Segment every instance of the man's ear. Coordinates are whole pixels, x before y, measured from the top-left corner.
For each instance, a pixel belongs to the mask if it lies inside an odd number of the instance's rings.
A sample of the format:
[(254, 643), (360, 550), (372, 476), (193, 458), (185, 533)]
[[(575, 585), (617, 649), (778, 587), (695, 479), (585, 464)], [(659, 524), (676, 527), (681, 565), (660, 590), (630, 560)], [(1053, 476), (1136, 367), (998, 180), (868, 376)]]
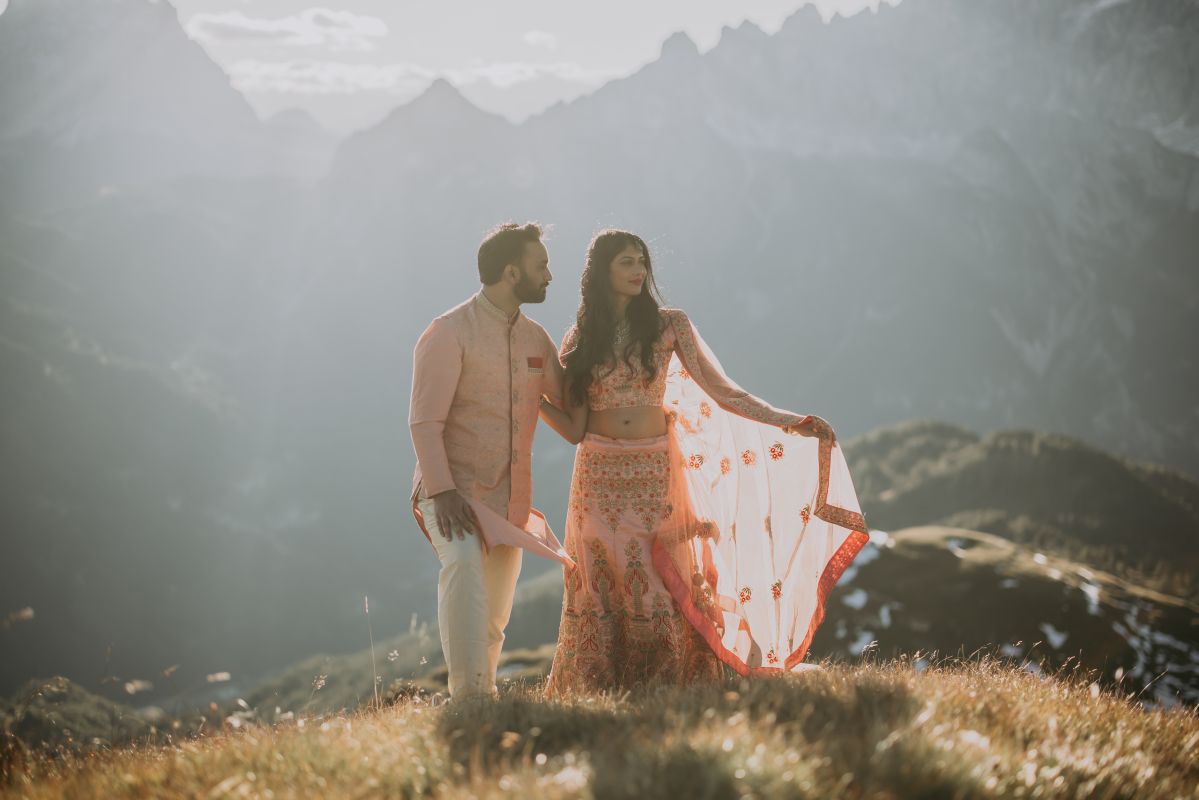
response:
[(505, 279), (510, 279), (513, 284), (519, 283), (520, 279), (520, 269), (514, 264), (509, 264), (504, 267), (503, 275)]

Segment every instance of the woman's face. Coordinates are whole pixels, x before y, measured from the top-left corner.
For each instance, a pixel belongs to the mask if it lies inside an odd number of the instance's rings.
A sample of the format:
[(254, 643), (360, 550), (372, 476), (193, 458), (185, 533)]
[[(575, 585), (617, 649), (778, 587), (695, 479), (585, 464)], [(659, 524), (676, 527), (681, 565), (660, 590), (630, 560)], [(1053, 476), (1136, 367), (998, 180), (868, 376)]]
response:
[(644, 252), (635, 244), (628, 244), (613, 260), (610, 267), (610, 285), (614, 294), (634, 297), (642, 293), (648, 276), (649, 270)]

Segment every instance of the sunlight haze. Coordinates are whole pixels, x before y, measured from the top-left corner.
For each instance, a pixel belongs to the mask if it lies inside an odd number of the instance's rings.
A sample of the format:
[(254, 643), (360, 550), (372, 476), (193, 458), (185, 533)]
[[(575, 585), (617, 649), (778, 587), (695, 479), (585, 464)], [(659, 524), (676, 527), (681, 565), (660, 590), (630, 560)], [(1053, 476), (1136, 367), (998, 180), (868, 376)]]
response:
[[(385, 2), (381, 0), (331, 0), (320, 6), (289, 0), (265, 0), (251, 4), (234, 0), (173, 0), (186, 34), (200, 43), (263, 118), (290, 108), (302, 108), (337, 133), (370, 126), (396, 107), (416, 97), (437, 77), (446, 78), (479, 107), (517, 122), (555, 103), (587, 94), (612, 79), (627, 76), (658, 57), (663, 41), (681, 30), (704, 52), (717, 43), (725, 26), (736, 27), (747, 21), (772, 33), (804, 3), (793, 0), (755, 0), (737, 4), (713, 1), (642, 4), (627, 0), (603, 5), (567, 6), (547, 0), (526, 0), (501, 7), (459, 2), (429, 4)], [(849, 15), (879, 5), (878, 0), (822, 0), (812, 4), (826, 20), (836, 14)]]

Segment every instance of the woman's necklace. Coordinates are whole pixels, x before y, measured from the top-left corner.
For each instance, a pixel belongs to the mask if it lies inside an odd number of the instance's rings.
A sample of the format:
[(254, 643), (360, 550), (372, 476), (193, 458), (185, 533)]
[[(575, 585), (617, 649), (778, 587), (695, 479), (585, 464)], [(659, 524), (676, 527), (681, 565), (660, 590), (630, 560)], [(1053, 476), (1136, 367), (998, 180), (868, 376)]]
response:
[(619, 351), (628, 342), (631, 337), (631, 326), (626, 316), (617, 321), (614, 327), (613, 338), (613, 348)]

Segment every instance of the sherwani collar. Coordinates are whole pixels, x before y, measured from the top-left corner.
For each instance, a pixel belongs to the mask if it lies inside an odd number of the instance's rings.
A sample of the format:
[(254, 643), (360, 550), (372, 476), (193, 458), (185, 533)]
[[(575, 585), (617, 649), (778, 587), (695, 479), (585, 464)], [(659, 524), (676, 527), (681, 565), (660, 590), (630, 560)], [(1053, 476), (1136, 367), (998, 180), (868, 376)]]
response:
[(510, 326), (516, 322), (521, 313), (519, 308), (510, 315), (497, 306), (487, 298), (481, 288), (476, 295), (476, 300), (479, 306), (492, 315), (503, 321)]

